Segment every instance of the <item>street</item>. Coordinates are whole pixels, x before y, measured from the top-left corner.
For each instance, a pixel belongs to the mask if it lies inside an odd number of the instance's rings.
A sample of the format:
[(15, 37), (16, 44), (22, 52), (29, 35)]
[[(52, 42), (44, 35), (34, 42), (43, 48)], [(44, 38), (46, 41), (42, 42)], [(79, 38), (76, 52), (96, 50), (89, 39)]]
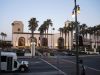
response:
[[(22, 61), (20, 60), (25, 60), (29, 61), (29, 71), (24, 73), (16, 72), (11, 72), (1, 73), (0, 75), (23, 75), (21, 74), (28, 75), (42, 75), (40, 74), (45, 75), (76, 75), (76, 69), (75, 56), (52, 56), (48, 57), (42, 57), (26, 58), (20, 58), (17, 60)], [(80, 56), (80, 59), (83, 59), (84, 67), (85, 65), (86, 75), (100, 75), (100, 62), (99, 58), (100, 60), (100, 55), (88, 55), (86, 56)], [(80, 75), (81, 73), (81, 69), (82, 69), (80, 65)]]

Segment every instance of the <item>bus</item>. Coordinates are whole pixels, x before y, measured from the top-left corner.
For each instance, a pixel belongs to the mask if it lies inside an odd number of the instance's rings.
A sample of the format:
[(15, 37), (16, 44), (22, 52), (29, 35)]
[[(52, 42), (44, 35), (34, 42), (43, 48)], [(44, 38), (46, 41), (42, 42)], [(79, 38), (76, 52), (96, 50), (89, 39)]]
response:
[(23, 61), (20, 63), (18, 62), (16, 53), (12, 52), (1, 52), (1, 70), (4, 71), (27, 71), (28, 69), (28, 61)]

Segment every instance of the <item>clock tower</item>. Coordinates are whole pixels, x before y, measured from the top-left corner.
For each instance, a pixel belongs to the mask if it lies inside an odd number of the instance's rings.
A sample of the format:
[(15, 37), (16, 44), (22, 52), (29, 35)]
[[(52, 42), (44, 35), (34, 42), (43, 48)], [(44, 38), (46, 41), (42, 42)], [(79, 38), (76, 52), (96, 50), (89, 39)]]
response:
[(24, 26), (22, 22), (20, 21), (14, 21), (12, 24), (12, 33), (16, 32), (20, 32), (23, 33), (23, 27), (24, 29), (23, 25)]

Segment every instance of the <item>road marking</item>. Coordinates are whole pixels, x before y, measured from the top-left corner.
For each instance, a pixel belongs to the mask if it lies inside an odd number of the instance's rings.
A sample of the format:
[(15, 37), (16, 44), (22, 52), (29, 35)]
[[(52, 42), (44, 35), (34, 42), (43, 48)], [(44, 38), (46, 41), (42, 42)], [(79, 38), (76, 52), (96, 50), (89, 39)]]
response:
[[(100, 72), (100, 70), (90, 67), (86, 66), (83, 66), (90, 69), (96, 71)], [(75, 62), (68, 60), (60, 59), (67, 62), (69, 62), (75, 64), (77, 64)]]
[(45, 60), (41, 58), (40, 59), (51, 66), (60, 72), (65, 75), (67, 75), (67, 74), (55, 66)]
[(100, 70), (97, 70), (97, 69), (86, 66), (84, 67), (86, 67), (93, 70), (100, 72)]
[(91, 57), (96, 56), (100, 56), (100, 55), (82, 55), (78, 57)]

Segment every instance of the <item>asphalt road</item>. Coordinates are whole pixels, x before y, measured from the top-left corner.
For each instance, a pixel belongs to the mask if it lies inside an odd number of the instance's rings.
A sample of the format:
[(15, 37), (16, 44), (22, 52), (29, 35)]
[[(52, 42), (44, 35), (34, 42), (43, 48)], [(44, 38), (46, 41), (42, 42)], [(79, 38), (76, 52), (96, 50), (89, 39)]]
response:
[[(75, 56), (52, 56), (50, 57), (42, 57), (26, 58), (21, 58), (17, 59), (20, 61), (24, 60), (29, 61), (29, 71), (24, 73), (16, 72), (18, 73), (14, 72), (10, 72), (2, 73), (0, 75), (23, 75), (21, 74), (28, 75), (42, 75), (40, 74), (45, 75), (76, 75), (76, 65)], [(86, 72), (86, 75), (100, 75), (100, 55), (93, 55), (91, 56), (80, 56), (80, 59), (83, 59), (84, 64)], [(81, 73), (82, 68), (80, 66), (80, 75)]]
[[(57, 57), (53, 58), (55, 57), (46, 58), (42, 58), (44, 59), (50, 63), (57, 67), (61, 70), (68, 75), (75, 75), (76, 73), (76, 67), (75, 69), (76, 65), (76, 61), (75, 58), (76, 60), (75, 56), (65, 56), (67, 57), (63, 56), (65, 57), (58, 56)], [(85, 67), (86, 73), (86, 75), (100, 75), (100, 55), (90, 55), (88, 56), (80, 56), (80, 59), (82, 59)], [(80, 75), (81, 73), (82, 68), (80, 64)]]

